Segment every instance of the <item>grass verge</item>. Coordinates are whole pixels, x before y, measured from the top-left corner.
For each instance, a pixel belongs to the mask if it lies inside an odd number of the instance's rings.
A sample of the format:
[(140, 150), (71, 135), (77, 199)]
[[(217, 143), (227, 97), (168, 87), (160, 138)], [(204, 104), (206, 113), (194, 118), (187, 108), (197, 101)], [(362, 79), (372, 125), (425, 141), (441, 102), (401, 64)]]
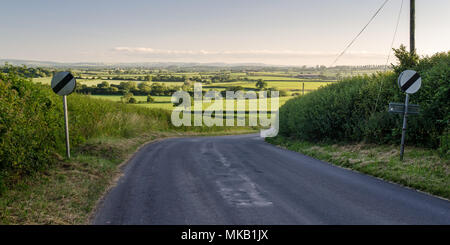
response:
[(88, 224), (91, 215), (98, 201), (103, 195), (115, 182), (121, 174), (119, 166), (127, 161), (141, 145), (153, 141), (170, 137), (222, 135), (229, 134), (239, 134), (257, 132), (249, 129), (238, 129), (237, 131), (211, 132), (200, 133), (186, 132), (156, 132), (144, 134), (130, 138), (121, 138), (101, 137), (90, 139), (84, 144), (74, 149), (70, 160), (65, 160), (58, 155), (58, 162), (42, 172), (37, 172), (23, 179), (7, 190), (1, 193), (0, 200), (0, 224)]
[(282, 136), (274, 138), (267, 138), (267, 142), (277, 145), (281, 147), (307, 155), (342, 167), (351, 169), (389, 181), (393, 182), (445, 198), (450, 200), (450, 159), (447, 157), (440, 157), (438, 151), (434, 150), (414, 147), (406, 147), (404, 161), (399, 161), (399, 146), (395, 145), (379, 145), (359, 143), (360, 144), (318, 144), (290, 139)]

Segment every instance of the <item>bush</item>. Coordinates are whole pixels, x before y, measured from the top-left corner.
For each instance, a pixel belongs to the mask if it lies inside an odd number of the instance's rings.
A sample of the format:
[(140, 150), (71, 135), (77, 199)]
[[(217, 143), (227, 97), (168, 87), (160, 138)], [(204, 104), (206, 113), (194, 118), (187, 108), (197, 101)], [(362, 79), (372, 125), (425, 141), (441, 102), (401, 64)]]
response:
[(128, 101), (128, 103), (133, 104), (137, 103), (137, 100), (133, 97), (131, 97)]
[(288, 92), (285, 90), (279, 90), (279, 95), (280, 97), (284, 97), (288, 96)]
[(7, 170), (14, 173), (11, 177), (15, 178), (32, 170), (44, 167), (52, 161), (52, 154), (55, 149), (62, 149), (55, 143), (63, 139), (59, 132), (64, 128), (62, 122), (58, 116), (62, 114), (61, 100), (56, 97), (50, 95), (50, 90), (44, 90), (38, 89), (39, 85), (33, 85), (29, 79), (19, 79), (16, 74), (11, 72), (7, 74), (0, 74), (0, 183)]
[[(355, 142), (364, 140), (375, 143), (399, 143), (401, 131), (402, 116), (387, 113), (388, 102), (403, 102), (405, 96), (398, 87), (397, 82), (398, 72), (387, 72), (366, 76), (361, 76), (343, 79), (343, 81), (325, 87), (300, 97), (293, 98), (280, 108), (280, 134), (308, 141), (350, 141)], [(421, 109), (420, 114), (408, 117), (408, 125), (407, 138), (408, 144), (435, 148), (448, 146), (449, 119), (450, 69), (450, 52), (437, 54), (431, 57), (422, 58), (415, 63), (406, 57), (403, 50), (397, 49), (396, 54), (415, 66), (409, 67), (404, 64), (394, 65), (394, 70), (399, 72), (403, 69), (413, 69), (419, 72), (422, 78), (422, 88), (415, 94), (410, 97), (410, 103), (419, 104)]]
[(150, 95), (148, 95), (147, 98), (147, 103), (152, 103), (156, 100)]

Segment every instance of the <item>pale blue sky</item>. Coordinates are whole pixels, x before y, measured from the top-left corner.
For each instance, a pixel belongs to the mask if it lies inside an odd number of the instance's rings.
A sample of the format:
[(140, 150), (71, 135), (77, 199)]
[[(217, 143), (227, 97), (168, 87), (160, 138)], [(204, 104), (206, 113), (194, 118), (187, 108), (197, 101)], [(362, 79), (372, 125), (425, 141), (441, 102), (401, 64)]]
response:
[[(330, 65), (336, 56), (365, 24), (384, 0), (292, 0), (225, 0), (158, 1), (130, 0), (125, 1), (105, 0), (82, 0), (72, 1), (50, 0), (1, 0), (0, 31), (0, 59), (22, 59), (70, 62), (135, 62), (158, 61), (213, 62), (255, 62), (284, 65)], [(390, 0), (361, 37), (336, 64), (384, 64), (392, 39), (401, 0)], [(430, 54), (440, 51), (448, 51), (450, 42), (450, 0), (416, 0), (416, 44), (419, 54)], [(409, 0), (405, 0), (395, 47), (401, 43), (408, 44)]]

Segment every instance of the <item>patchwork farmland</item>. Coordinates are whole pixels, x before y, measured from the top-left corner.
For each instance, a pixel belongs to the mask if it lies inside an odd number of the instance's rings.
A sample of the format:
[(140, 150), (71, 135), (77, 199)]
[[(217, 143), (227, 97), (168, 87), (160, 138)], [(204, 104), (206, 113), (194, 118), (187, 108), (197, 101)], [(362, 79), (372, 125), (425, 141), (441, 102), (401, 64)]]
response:
[[(264, 90), (271, 91), (280, 91), (280, 101), (279, 106), (283, 105), (287, 100), (296, 96), (300, 96), (336, 82), (343, 77), (365, 74), (370, 74), (380, 70), (381, 67), (344, 67), (326, 68), (322, 67), (282, 68), (265, 68), (249, 69), (244, 67), (232, 68), (217, 67), (158, 69), (98, 68), (94, 69), (82, 68), (72, 70), (77, 79), (77, 92), (96, 98), (132, 104), (149, 108), (158, 108), (170, 110), (174, 107), (171, 101), (171, 94), (178, 90), (192, 91), (193, 84), (198, 83), (202, 84), (203, 91), (260, 91)], [(45, 84), (50, 84), (51, 76), (33, 77), (33, 82)], [(206, 103), (203, 108), (207, 107)]]

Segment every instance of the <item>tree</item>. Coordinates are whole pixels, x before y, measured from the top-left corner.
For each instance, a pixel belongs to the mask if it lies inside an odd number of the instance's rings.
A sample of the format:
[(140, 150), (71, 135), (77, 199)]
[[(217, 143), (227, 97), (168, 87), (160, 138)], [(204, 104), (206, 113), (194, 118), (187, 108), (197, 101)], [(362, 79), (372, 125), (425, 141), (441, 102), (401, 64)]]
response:
[(415, 52), (411, 54), (410, 52), (406, 50), (406, 48), (403, 44), (397, 49), (393, 49), (394, 53), (394, 54), (397, 58), (400, 64), (396, 65), (392, 65), (392, 67), (396, 73), (400, 73), (408, 69), (412, 69), (418, 64), (419, 60), (419, 56)]
[(146, 76), (146, 81), (151, 82), (152, 81), (152, 77), (149, 75)]
[(137, 100), (133, 97), (131, 97), (128, 102), (129, 103), (133, 104), (137, 103)]
[(185, 85), (190, 86), (191, 85), (191, 81), (190, 80), (186, 80), (182, 83)]
[(145, 93), (149, 93), (151, 91), (151, 87), (149, 82), (141, 82), (140, 84), (139, 82), (138, 89), (141, 91)]
[(109, 91), (114, 93), (119, 91), (120, 90), (116, 87), (109, 87), (109, 89), (108, 87)]
[(136, 82), (131, 82), (131, 81), (129, 82), (122, 82), (121, 81), (120, 86), (123, 90), (130, 91), (136, 88)]
[(125, 92), (127, 93), (124, 93), (123, 97), (121, 97), (122, 102), (125, 103), (129, 103), (131, 98), (133, 97), (133, 93), (129, 92)]
[(148, 95), (147, 98), (147, 103), (150, 103), (154, 102), (154, 98), (150, 95)]
[(151, 86), (151, 91), (152, 95), (164, 95), (164, 93), (165, 93), (167, 89), (165, 85), (160, 83), (153, 83)]
[(104, 81), (101, 83), (97, 84), (97, 87), (100, 88), (108, 88), (109, 87), (109, 83), (105, 81)]
[(235, 92), (239, 91), (243, 91), (245, 89), (241, 86), (231, 86), (227, 88), (227, 91), (231, 91)]
[(258, 89), (263, 90), (266, 86), (267, 88), (267, 82), (266, 82), (261, 79), (257, 80), (257, 81), (255, 85)]

